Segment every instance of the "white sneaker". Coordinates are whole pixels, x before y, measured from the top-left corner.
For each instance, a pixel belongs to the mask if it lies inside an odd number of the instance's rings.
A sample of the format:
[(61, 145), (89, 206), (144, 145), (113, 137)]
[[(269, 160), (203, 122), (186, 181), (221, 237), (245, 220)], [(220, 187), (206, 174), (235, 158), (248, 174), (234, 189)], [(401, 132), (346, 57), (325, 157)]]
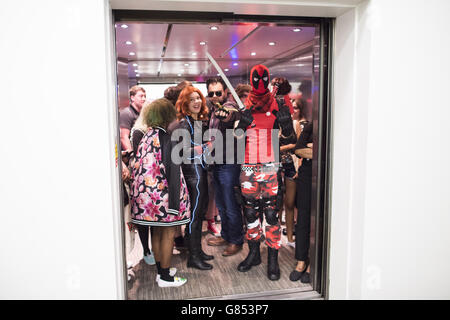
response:
[(292, 247), (295, 248), (295, 241), (291, 242), (287, 241), (287, 245)]
[[(177, 270), (175, 267), (171, 267), (169, 270), (169, 275), (173, 277), (176, 274)], [(156, 282), (158, 282), (160, 279), (160, 274), (157, 274), (156, 278)]]
[(174, 281), (173, 282), (169, 281), (166, 281), (162, 279), (159, 279), (158, 284), (159, 287), (177, 287), (182, 285), (186, 283), (187, 281), (187, 279), (186, 278), (174, 277)]
[(135, 275), (135, 274), (130, 268), (127, 273), (128, 281), (129, 281), (136, 276)]
[(154, 256), (150, 251), (150, 254), (146, 255), (143, 257), (145, 262), (149, 265), (154, 265), (156, 264)]

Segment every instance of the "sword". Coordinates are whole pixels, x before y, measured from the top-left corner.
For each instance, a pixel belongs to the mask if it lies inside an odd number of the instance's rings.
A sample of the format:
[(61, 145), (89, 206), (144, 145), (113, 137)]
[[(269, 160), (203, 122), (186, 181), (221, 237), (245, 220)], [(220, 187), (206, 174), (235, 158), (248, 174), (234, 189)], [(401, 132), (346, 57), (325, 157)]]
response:
[(241, 111), (246, 109), (245, 108), (245, 107), (241, 100), (235, 91), (233, 87), (224, 73), (220, 67), (211, 55), (206, 51), (206, 55), (210, 61), (214, 66), (229, 89), (233, 96)]

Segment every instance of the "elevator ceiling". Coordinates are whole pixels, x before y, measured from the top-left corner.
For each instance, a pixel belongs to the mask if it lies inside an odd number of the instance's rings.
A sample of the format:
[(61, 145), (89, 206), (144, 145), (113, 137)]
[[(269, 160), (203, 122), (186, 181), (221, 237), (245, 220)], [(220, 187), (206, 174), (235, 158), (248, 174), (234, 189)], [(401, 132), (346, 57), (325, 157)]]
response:
[(208, 24), (168, 23), (147, 23), (122, 21), (115, 23), (117, 59), (122, 66), (119, 70), (127, 70), (129, 79), (139, 82), (156, 82), (160, 83), (178, 81), (185, 79), (202, 82), (209, 77), (217, 76), (217, 72), (205, 56), (207, 50), (214, 58), (228, 77), (246, 77), (253, 65), (264, 64), (270, 68), (272, 76), (285, 76), (289, 79), (312, 75), (313, 64), (313, 49), (316, 29), (312, 26), (296, 25), (283, 25), (252, 23)]

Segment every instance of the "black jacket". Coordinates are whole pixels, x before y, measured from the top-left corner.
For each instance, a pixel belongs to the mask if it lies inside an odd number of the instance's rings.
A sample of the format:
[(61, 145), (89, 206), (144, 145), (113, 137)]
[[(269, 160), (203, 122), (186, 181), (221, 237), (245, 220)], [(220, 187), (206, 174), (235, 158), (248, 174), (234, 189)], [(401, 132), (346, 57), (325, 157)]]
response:
[(159, 139), (161, 147), (161, 151), (162, 161), (165, 168), (166, 174), (166, 179), (168, 183), (169, 204), (169, 208), (174, 210), (179, 211), (180, 201), (180, 182), (181, 184), (180, 175), (180, 165), (173, 162), (171, 158), (171, 155), (174, 144), (171, 140), (171, 136), (169, 132), (159, 127)]
[[(207, 167), (204, 157), (195, 152), (194, 148), (209, 142), (205, 139), (205, 132), (208, 128), (208, 121), (195, 121), (191, 116), (180, 120), (178, 124), (173, 131), (175, 134), (174, 138), (178, 144), (182, 144), (184, 146), (180, 155), (183, 160), (182, 169), (185, 176), (195, 175), (196, 168), (203, 170)], [(185, 134), (180, 137), (180, 132)], [(196, 138), (195, 134), (199, 135)], [(201, 123), (201, 129), (199, 126)], [(185, 132), (178, 131), (180, 130)]]

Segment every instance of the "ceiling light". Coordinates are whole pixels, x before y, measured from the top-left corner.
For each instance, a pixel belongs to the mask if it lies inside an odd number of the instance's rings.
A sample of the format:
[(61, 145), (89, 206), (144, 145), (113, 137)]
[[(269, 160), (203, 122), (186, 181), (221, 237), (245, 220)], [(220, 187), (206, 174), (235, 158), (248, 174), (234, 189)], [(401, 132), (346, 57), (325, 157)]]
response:
[(189, 64), (187, 63), (185, 63), (184, 66), (189, 66)]
[(201, 41), (199, 44), (203, 46), (204, 45), (206, 45), (206, 42), (205, 41)]
[(133, 66), (136, 67), (139, 65), (137, 63), (133, 63)]
[(236, 61), (234, 64), (233, 62), (233, 66), (237, 66), (238, 64)]
[(134, 70), (134, 72), (138, 73), (139, 71), (138, 70)]
[(180, 77), (181, 75), (181, 73), (179, 73), (176, 75)]
[(273, 46), (275, 45), (275, 42), (269, 42), (268, 45)]
[(134, 56), (136, 54), (133, 52), (129, 52), (129, 55)]
[(293, 60), (306, 60), (311, 59), (314, 57), (311, 55), (302, 57), (300, 57)]
[(217, 76), (220, 76), (219, 72), (218, 74), (217, 72)]
[(224, 71), (229, 71), (229, 69), (227, 68), (225, 68)]
[(127, 41), (125, 42), (127, 45), (131, 45), (133, 43), (131, 41)]
[(218, 27), (216, 26), (212, 26), (211, 25), (210, 30), (214, 30), (212, 31), (218, 30)]
[(122, 24), (121, 27), (125, 29), (128, 28), (128, 25), (124, 24)]
[(136, 77), (139, 77), (141, 75), (137, 74), (136, 73)]
[(256, 55), (256, 52), (251, 52), (251, 55), (254, 56)]
[(295, 32), (299, 32), (303, 29), (299, 28), (295, 28), (291, 31)]
[(306, 65), (304, 64), (298, 64), (295, 66), (300, 66), (301, 67)]
[(195, 52), (193, 52), (192, 55), (195, 56), (198, 54)]

